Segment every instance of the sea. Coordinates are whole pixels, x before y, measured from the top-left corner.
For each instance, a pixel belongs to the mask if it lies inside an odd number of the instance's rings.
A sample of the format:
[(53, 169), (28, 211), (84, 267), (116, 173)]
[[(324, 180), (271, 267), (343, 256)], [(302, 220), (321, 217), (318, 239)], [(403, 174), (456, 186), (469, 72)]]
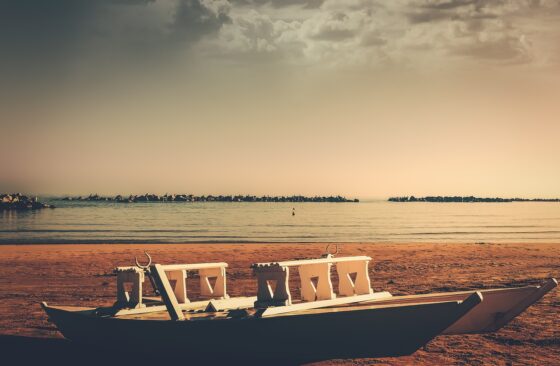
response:
[(185, 202), (131, 203), (68, 201), (52, 198), (41, 198), (43, 202), (54, 204), (57, 208), (32, 211), (0, 211), (0, 244), (55, 243), (247, 243), (284, 242), (372, 242), (395, 243), (418, 242), (451, 243), (501, 243), (560, 242), (560, 202), (465, 203), (389, 202), (382, 200), (363, 200), (358, 203), (277, 203), (255, 202)]

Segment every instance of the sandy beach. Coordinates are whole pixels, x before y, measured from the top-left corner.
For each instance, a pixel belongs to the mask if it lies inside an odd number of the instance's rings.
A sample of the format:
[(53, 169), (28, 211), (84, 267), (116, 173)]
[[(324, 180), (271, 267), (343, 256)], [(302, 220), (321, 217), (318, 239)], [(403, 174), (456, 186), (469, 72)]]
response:
[[(140, 257), (146, 249), (158, 263), (178, 263), (224, 261), (228, 263), (228, 293), (233, 296), (255, 294), (256, 282), (249, 267), (254, 262), (319, 256), (324, 250), (325, 244), (263, 244), (107, 245), (6, 245), (0, 247), (0, 300), (2, 304), (0, 315), (0, 335), (4, 340), (19, 337), (62, 338), (53, 325), (48, 323), (39, 305), (40, 300), (53, 304), (92, 305), (105, 305), (114, 302), (115, 280), (110, 274), (114, 266), (132, 265), (135, 255)], [(394, 244), (355, 243), (340, 245), (340, 255), (370, 255), (373, 259), (370, 265), (370, 277), (375, 291), (387, 290), (396, 295), (536, 284), (549, 277), (560, 277), (560, 244)], [(399, 358), (351, 360), (353, 364), (409, 365), (462, 364), (479, 365), (558, 365), (560, 361), (560, 291), (554, 290), (539, 302), (496, 334), (439, 337), (411, 356)], [(350, 360), (333, 360), (320, 365), (350, 363)], [(292, 278), (291, 287), (297, 292), (297, 278)]]

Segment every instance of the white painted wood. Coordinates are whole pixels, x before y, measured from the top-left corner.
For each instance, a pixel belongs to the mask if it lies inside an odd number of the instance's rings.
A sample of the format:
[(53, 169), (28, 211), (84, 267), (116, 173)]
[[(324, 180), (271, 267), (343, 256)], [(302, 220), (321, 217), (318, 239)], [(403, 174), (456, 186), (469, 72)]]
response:
[(234, 297), (236, 298), (223, 299), (219, 300), (213, 299), (215, 300), (210, 300), (204, 311), (211, 312), (222, 311), (234, 309), (247, 309), (253, 307), (254, 303), (257, 299), (257, 297)]
[[(201, 296), (205, 297), (220, 298), (227, 298), (226, 289), (226, 276), (225, 267), (217, 267), (213, 268), (204, 268), (199, 270), (200, 282), (200, 286)], [(214, 285), (212, 286), (210, 282), (209, 278), (215, 278), (216, 280)]]
[(270, 307), (265, 309), (260, 313), (260, 317), (268, 317), (276, 315), (283, 314), (305, 310), (321, 308), (356, 303), (387, 299), (391, 298), (393, 296), (388, 292), (379, 292), (370, 294), (336, 298), (336, 299), (316, 301), (312, 302), (305, 302), (286, 306)]
[[(254, 272), (257, 274), (257, 281), (258, 287), (257, 300), (254, 305), (257, 307), (264, 307), (274, 305), (274, 306), (285, 305), (291, 305), (291, 296), (288, 285), (289, 277), (289, 267), (271, 266), (260, 268)], [(274, 292), (271, 286), (271, 282), (275, 282), (275, 287)]]
[(370, 261), (372, 258), (368, 256), (339, 257), (333, 257), (332, 255), (328, 255), (323, 258), (311, 259), (298, 260), (278, 262), (266, 262), (253, 264), (252, 268), (264, 267), (277, 265), (284, 266), (298, 266), (310, 264), (325, 263), (336, 263), (350, 261)]
[[(331, 279), (331, 269), (332, 263), (316, 263), (312, 264), (305, 264), (298, 267), (301, 286), (301, 296), (303, 301), (329, 300), (335, 298), (336, 296), (333, 291), (333, 287)], [(316, 288), (313, 282), (314, 277), (317, 279), (317, 283)]]
[[(288, 273), (290, 267), (297, 267), (300, 278), (301, 300), (306, 301), (319, 301), (335, 299), (336, 295), (333, 290), (331, 278), (331, 265), (336, 264), (339, 277), (339, 284), (340, 295), (347, 296), (373, 294), (368, 275), (368, 264), (371, 258), (367, 256), (345, 257), (336, 258), (329, 254), (322, 258), (280, 262), (258, 263), (252, 266), (254, 272), (257, 277), (259, 285), (258, 289), (256, 307), (261, 307), (285, 305), (290, 305), (292, 301), (288, 285), (288, 276), (283, 277), (281, 273)], [(280, 283), (282, 289), (287, 289), (283, 299), (276, 298), (267, 282), (272, 279), (278, 281), (277, 290)], [(357, 273), (355, 282), (350, 278), (351, 273)], [(288, 299), (289, 301), (278, 301)], [(315, 286), (314, 279), (317, 282)]]
[(186, 270), (182, 269), (183, 270), (172, 270), (170, 271), (166, 270), (165, 272), (170, 282), (173, 289), (175, 295), (179, 304), (189, 303), (190, 301), (187, 296), (187, 292), (186, 281), (187, 275)]
[(222, 262), (218, 262), (216, 263), (202, 263), (184, 264), (180, 264), (162, 265), (162, 266), (165, 271), (184, 270), (199, 270), (209, 268), (213, 268), (220, 267), (227, 268), (229, 264)]
[(480, 291), (484, 297), (483, 303), (477, 306), (454, 324), (443, 332), (443, 334), (458, 334), (488, 332), (496, 331), (501, 328), (536, 302), (559, 284), (553, 277), (541, 286), (530, 286), (519, 288), (509, 288), (501, 291), (483, 290)]
[[(181, 304), (177, 307), (183, 311), (203, 310), (207, 312), (218, 311), (223, 311), (231, 309), (245, 309), (253, 307), (254, 303), (257, 299), (256, 295), (255, 297), (238, 297), (223, 299), (217, 299), (198, 301), (194, 301), (189, 303)], [(132, 309), (119, 309), (113, 316), (137, 315), (141, 314), (152, 313), (167, 311), (166, 305), (154, 305), (142, 308)]]
[(166, 275), (162, 265), (156, 264), (150, 266), (150, 271), (158, 288), (163, 301), (170, 316), (172, 320), (184, 320), (184, 316), (180, 308), (172, 288)]
[[(167, 307), (164, 305), (155, 305), (151, 306), (147, 306), (143, 308), (135, 309), (121, 309), (115, 313), (115, 316), (132, 315), (138, 314), (153, 313), (158, 312), (167, 311)], [(205, 300), (203, 301), (195, 301), (178, 305), (179, 309), (184, 311), (197, 310), (202, 310), (206, 308), (211, 300)]]
[[(116, 305), (120, 307), (140, 308), (144, 306), (142, 303), (142, 290), (145, 277), (143, 270), (133, 267), (123, 267), (116, 270), (117, 278), (117, 301)], [(126, 290), (125, 283), (131, 283), (132, 287), (130, 295)]]
[[(177, 264), (169, 265), (158, 265), (163, 269), (170, 284), (176, 299), (179, 304), (187, 304), (192, 301), (188, 298), (187, 283), (187, 271), (198, 271), (200, 279), (200, 284), (201, 296), (212, 299), (225, 299), (229, 297), (226, 291), (226, 273), (227, 263), (222, 262), (214, 263)], [(117, 275), (117, 306), (125, 308), (138, 308), (146, 306), (142, 302), (142, 284), (145, 279), (143, 270), (137, 267), (119, 267), (114, 270)], [(133, 293), (131, 297), (125, 290), (125, 283), (129, 282), (133, 283)], [(210, 282), (210, 278), (216, 278), (216, 283), (212, 286)]]
[[(355, 261), (340, 262), (336, 264), (336, 268), (339, 280), (339, 295), (346, 296), (359, 295), (373, 293), (368, 272), (368, 260), (361, 260)], [(351, 276), (352, 272), (356, 274), (355, 281), (352, 280)]]

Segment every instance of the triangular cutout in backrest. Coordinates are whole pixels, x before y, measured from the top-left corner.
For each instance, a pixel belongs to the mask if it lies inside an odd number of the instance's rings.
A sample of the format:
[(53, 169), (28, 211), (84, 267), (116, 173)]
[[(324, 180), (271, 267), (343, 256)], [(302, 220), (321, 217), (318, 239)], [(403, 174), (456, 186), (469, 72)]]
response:
[(352, 285), (355, 285), (357, 277), (357, 272), (350, 272), (352, 273), (348, 273), (348, 275), (351, 281), (352, 281)]
[(211, 289), (213, 290), (215, 287), (217, 280), (217, 276), (209, 277), (211, 276), (207, 277), (207, 279)]
[(277, 287), (278, 281), (276, 280), (270, 279), (272, 280), (267, 280), (267, 283), (271, 291), (272, 296), (275, 292)]
[(314, 288), (315, 292), (317, 289), (319, 277), (317, 276), (313, 277), (310, 278), (311, 283)]
[(169, 279), (169, 282), (171, 286), (171, 288), (175, 288), (176, 284), (177, 284), (177, 280), (175, 279)]

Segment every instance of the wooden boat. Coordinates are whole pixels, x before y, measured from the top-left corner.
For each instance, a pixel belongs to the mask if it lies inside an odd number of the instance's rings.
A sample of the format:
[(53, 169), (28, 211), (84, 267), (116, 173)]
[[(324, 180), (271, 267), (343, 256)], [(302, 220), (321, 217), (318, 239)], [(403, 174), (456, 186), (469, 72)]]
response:
[(401, 356), (411, 354), (464, 315), (481, 301), (480, 295), (475, 294), (462, 301), (446, 301), (433, 303), (394, 305), (360, 305), (341, 308), (322, 308), (261, 318), (257, 316), (237, 316), (230, 312), (214, 313), (197, 313), (190, 315), (183, 321), (172, 321), (164, 312), (114, 317), (97, 316), (95, 309), (43, 306), (51, 321), (55, 323), (62, 334), (68, 339), (86, 344), (130, 351), (148, 350), (175, 358), (182, 354), (199, 360), (214, 361), (240, 358), (244, 356), (253, 360), (295, 361), (299, 362), (338, 358)]
[[(394, 297), (387, 292), (372, 292), (368, 272), (369, 257), (337, 257), (328, 255), (317, 259), (255, 264), (252, 269), (257, 277), (258, 289), (256, 297), (229, 298), (226, 291), (225, 263), (162, 265), (123, 267), (117, 269), (117, 302), (112, 306), (97, 308), (41, 305), (49, 318), (66, 338), (78, 343), (136, 355), (146, 352), (169, 358), (196, 360), (207, 363), (238, 360), (248, 363), (270, 362), (283, 363), (316, 361), (325, 359), (399, 356), (411, 354), (438, 335), (494, 331), (501, 327), (558, 284), (553, 278), (542, 286)], [(192, 301), (187, 297), (186, 278), (189, 271), (199, 271), (201, 294), (206, 300)], [(290, 269), (295, 267), (299, 273), (301, 300), (293, 299), (288, 285)], [(159, 294), (156, 298), (144, 298), (142, 287), (146, 274)], [(336, 266), (338, 277), (338, 294), (334, 293), (331, 278), (331, 267)], [(126, 291), (126, 285), (131, 285), (131, 291)]]

